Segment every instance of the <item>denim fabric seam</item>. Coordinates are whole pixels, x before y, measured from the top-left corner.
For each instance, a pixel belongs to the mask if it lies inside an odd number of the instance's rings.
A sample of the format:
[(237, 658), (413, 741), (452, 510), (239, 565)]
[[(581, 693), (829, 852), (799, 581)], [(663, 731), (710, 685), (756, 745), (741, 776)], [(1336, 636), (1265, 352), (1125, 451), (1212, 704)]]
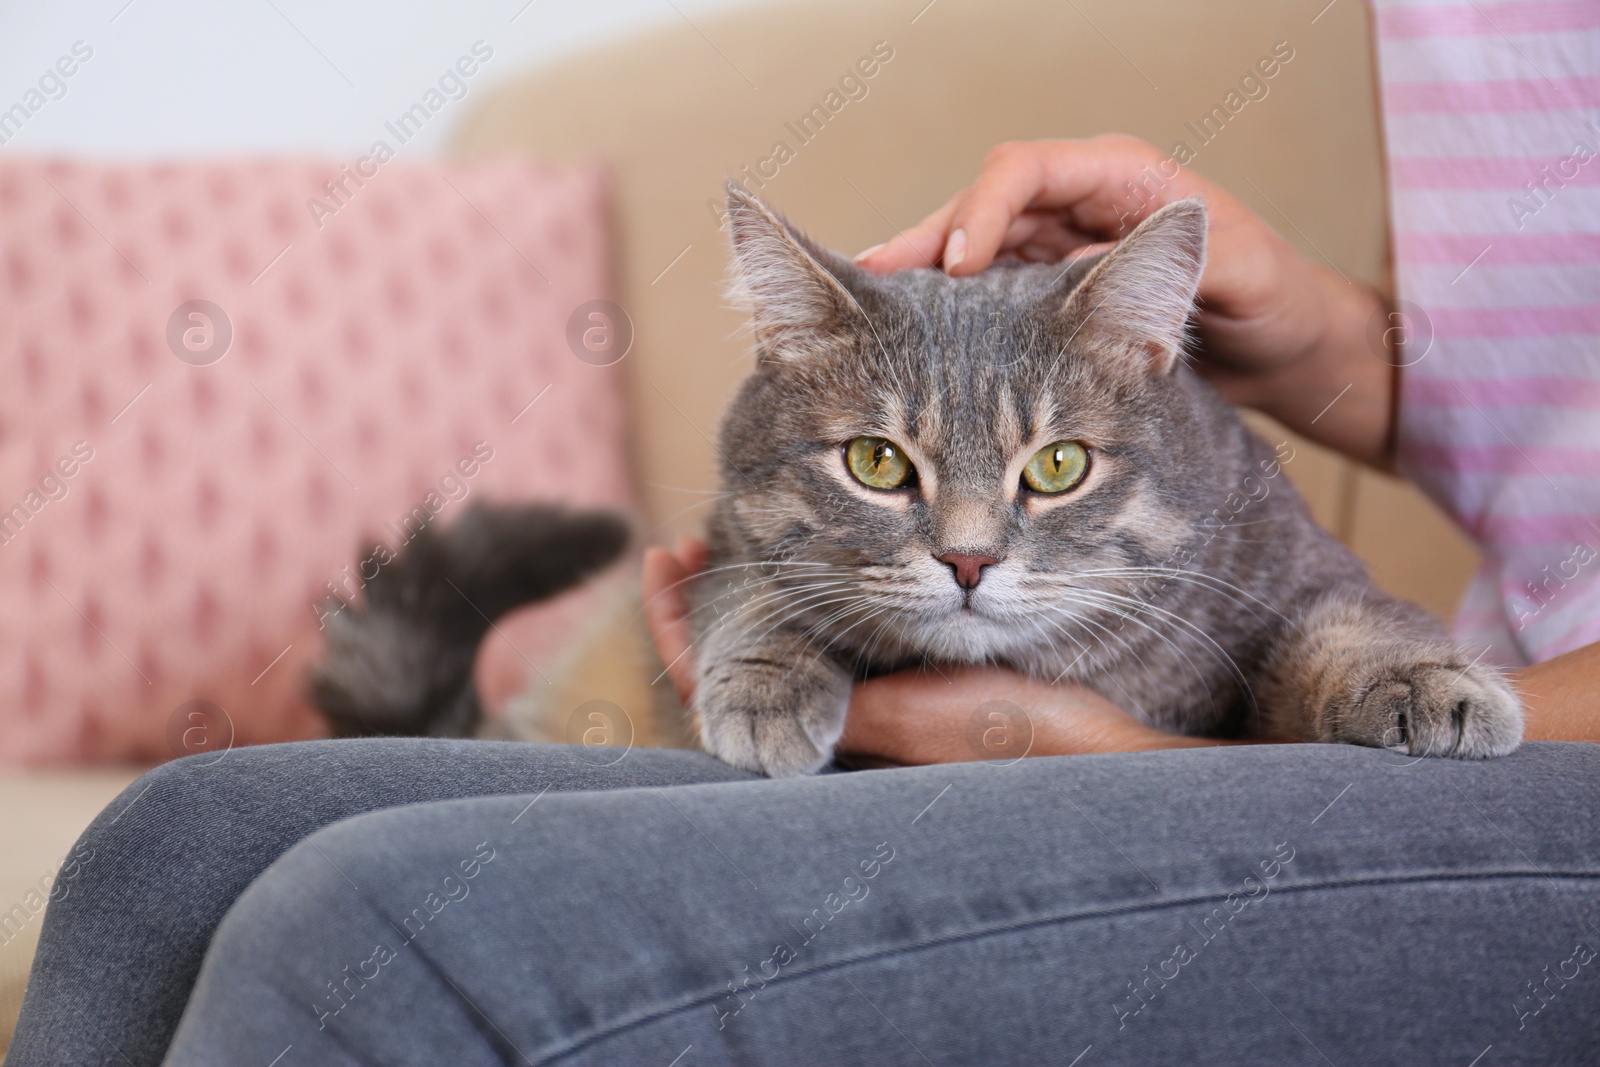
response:
[[(531, 1060), (505, 1036), (487, 1015), (466, 997), (431, 956), (416, 945), (416, 938), (404, 940), (405, 947), (413, 948), (425, 969), (448, 984), (466, 1010), (462, 1013), (487, 1045), (495, 1050), (496, 1056), (503, 1067), (514, 1067), (508, 1053), (514, 1052), (523, 1063), (532, 1064)], [(363, 905), (368, 914), (378, 919), (387, 927), (399, 934), (400, 930), (386, 910), (358, 886), (351, 882), (350, 890)], [(325, 1032), (330, 1033), (335, 1043), (349, 1053), (355, 1061), (368, 1062), (367, 1051), (351, 1048), (334, 1026)]]
[[(464, 1014), (486, 1045), (494, 1049), (496, 1057), (504, 1067), (516, 1067), (510, 1055), (514, 1052), (518, 1060), (531, 1066), (532, 1062), (462, 990), (424, 949), (416, 947), (416, 938), (405, 942), (405, 946), (414, 948), (424, 967), (451, 988), (456, 997), (469, 1011)], [(381, 915), (387, 924), (399, 932), (387, 915)]]
[[(893, 946), (880, 947), (776, 977), (768, 982), (797, 981), (837, 970), (953, 944), (1085, 920), (1162, 910), (1227, 899), (1231, 892), (1207, 892), (1179, 898), (1107, 906), (984, 926)], [(1469, 872), (1432, 872), (1419, 874), (1332, 879), (1280, 886), (1273, 893), (1297, 893), (1390, 885), (1508, 881), (1525, 879), (1579, 881), (1600, 879), (1600, 870), (1549, 870), (1518, 868)], [(714, 1003), (727, 993), (720, 989), (669, 1005), (659, 1005), (565, 1043), (565, 1049), (536, 1055), (539, 1063), (551, 1066), (592, 1046), (642, 1026)]]

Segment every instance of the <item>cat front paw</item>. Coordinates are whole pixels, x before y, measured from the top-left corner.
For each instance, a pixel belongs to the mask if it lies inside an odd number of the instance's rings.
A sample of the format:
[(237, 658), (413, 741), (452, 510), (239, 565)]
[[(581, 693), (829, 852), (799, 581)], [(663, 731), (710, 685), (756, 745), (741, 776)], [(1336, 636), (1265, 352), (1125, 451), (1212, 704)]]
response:
[(733, 766), (777, 778), (815, 773), (829, 762), (843, 730), (850, 685), (849, 678), (819, 664), (780, 670), (763, 663), (718, 671), (720, 678), (708, 684), (703, 680), (698, 703), (701, 742), (711, 754)]
[(1518, 747), (1524, 730), (1521, 703), (1507, 681), (1494, 669), (1466, 661), (1452, 651), (1425, 661), (1374, 662), (1352, 671), (1342, 692), (1334, 696), (1323, 715), (1323, 731), (1326, 740), (1368, 745), (1423, 756), (1482, 758), (1506, 755)]

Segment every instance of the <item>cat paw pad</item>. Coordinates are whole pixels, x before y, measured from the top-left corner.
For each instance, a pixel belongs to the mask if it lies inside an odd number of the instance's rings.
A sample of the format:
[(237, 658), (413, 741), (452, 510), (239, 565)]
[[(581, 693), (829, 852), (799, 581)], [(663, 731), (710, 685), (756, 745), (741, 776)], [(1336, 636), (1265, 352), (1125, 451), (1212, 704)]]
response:
[(1523, 726), (1520, 702), (1505, 680), (1492, 669), (1472, 664), (1428, 663), (1393, 667), (1376, 667), (1353, 679), (1346, 694), (1330, 707), (1325, 721), (1331, 726), (1332, 740), (1369, 745), (1420, 756), (1479, 758), (1506, 755), (1520, 744)]
[(815, 773), (830, 761), (834, 738), (813, 738), (805, 727), (805, 718), (786, 710), (737, 706), (701, 712), (702, 741), (710, 753), (730, 765), (776, 778)]

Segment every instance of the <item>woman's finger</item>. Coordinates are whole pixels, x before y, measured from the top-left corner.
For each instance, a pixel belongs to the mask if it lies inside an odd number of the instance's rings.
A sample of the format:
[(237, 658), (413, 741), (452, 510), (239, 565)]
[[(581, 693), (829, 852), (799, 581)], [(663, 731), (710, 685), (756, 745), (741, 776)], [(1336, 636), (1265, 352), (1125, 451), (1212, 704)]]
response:
[(709, 552), (708, 546), (703, 540), (693, 537), (682, 537), (679, 541), (675, 551), (679, 561), (684, 569), (685, 577), (691, 577), (704, 570)]
[[(878, 272), (941, 264), (950, 275), (973, 275), (990, 265), (999, 254), (1028, 241), (1013, 228), (1027, 213), (1052, 214), (1063, 221), (1063, 229), (1077, 229), (1087, 241), (1119, 237), (1162, 203), (1191, 192), (1194, 183), (1186, 174), (1152, 178), (1145, 172), (1164, 164), (1157, 150), (1133, 137), (1105, 135), (1091, 139), (1004, 143), (989, 151), (973, 184), (906, 233), (858, 257), (859, 264)], [(1130, 191), (1139, 182), (1142, 192)]]
[[(1128, 135), (1108, 134), (1089, 139), (1007, 143), (996, 147), (987, 156), (975, 182), (948, 223), (949, 235), (942, 261), (951, 274), (969, 275), (986, 268), (1002, 245), (1011, 221), (1027, 210), (1059, 213), (1070, 227), (1099, 240), (1120, 238), (1156, 209), (1179, 198), (1204, 192), (1207, 186), (1148, 144)], [(959, 245), (959, 257), (951, 250)]]
[(898, 270), (937, 266), (946, 241), (948, 221), (955, 211), (964, 193), (958, 194), (920, 222), (885, 243), (858, 254), (855, 258), (856, 264), (876, 273), (889, 273)]
[(1036, 145), (1003, 145), (990, 152), (985, 160), (977, 179), (961, 200), (950, 220), (941, 260), (945, 271), (953, 276), (973, 275), (988, 267), (1003, 249), (1006, 236), (1017, 219), (1034, 206), (1047, 181), (1044, 152)]
[[(642, 582), (646, 623), (659, 655), (666, 667), (680, 701), (686, 707), (691, 706), (694, 693), (694, 672), (686, 581), (701, 567), (690, 568), (683, 562), (684, 544), (680, 543), (678, 554), (655, 546), (646, 550), (642, 568)], [(699, 563), (704, 564), (704, 546), (700, 545)]]

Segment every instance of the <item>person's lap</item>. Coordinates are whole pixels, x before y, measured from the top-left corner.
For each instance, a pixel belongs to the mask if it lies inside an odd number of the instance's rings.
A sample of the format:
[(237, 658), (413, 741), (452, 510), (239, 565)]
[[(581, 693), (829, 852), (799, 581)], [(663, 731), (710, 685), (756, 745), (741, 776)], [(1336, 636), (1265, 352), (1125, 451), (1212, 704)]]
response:
[(616, 751), (499, 742), (385, 739), (269, 745), (177, 760), (144, 775), (98, 817), (80, 839), (70, 877), (58, 879), (50, 902), (18, 1026), (6, 1062), (14, 1067), (76, 1063), (159, 1064), (186, 1002), (212, 934), (239, 894), (284, 851), (313, 832), (340, 819), (397, 805), (470, 796), (611, 789), (753, 778), (698, 752), (641, 749), (608, 766)]
[(1302, 745), (1063, 758), (587, 794), (497, 796), (376, 811), (317, 832), (254, 882), (219, 929), (168, 1062), (438, 1063), (865, 1063), (1470, 1062), (1492, 1044), (1496, 1062), (1574, 1063), (1600, 1042), (1596, 965), (1573, 946), (1600, 943), (1588, 909), (1600, 872), (1593, 816), (1600, 793), (1600, 747), (1535, 744), (1502, 761), (1413, 760), (1351, 747)]

